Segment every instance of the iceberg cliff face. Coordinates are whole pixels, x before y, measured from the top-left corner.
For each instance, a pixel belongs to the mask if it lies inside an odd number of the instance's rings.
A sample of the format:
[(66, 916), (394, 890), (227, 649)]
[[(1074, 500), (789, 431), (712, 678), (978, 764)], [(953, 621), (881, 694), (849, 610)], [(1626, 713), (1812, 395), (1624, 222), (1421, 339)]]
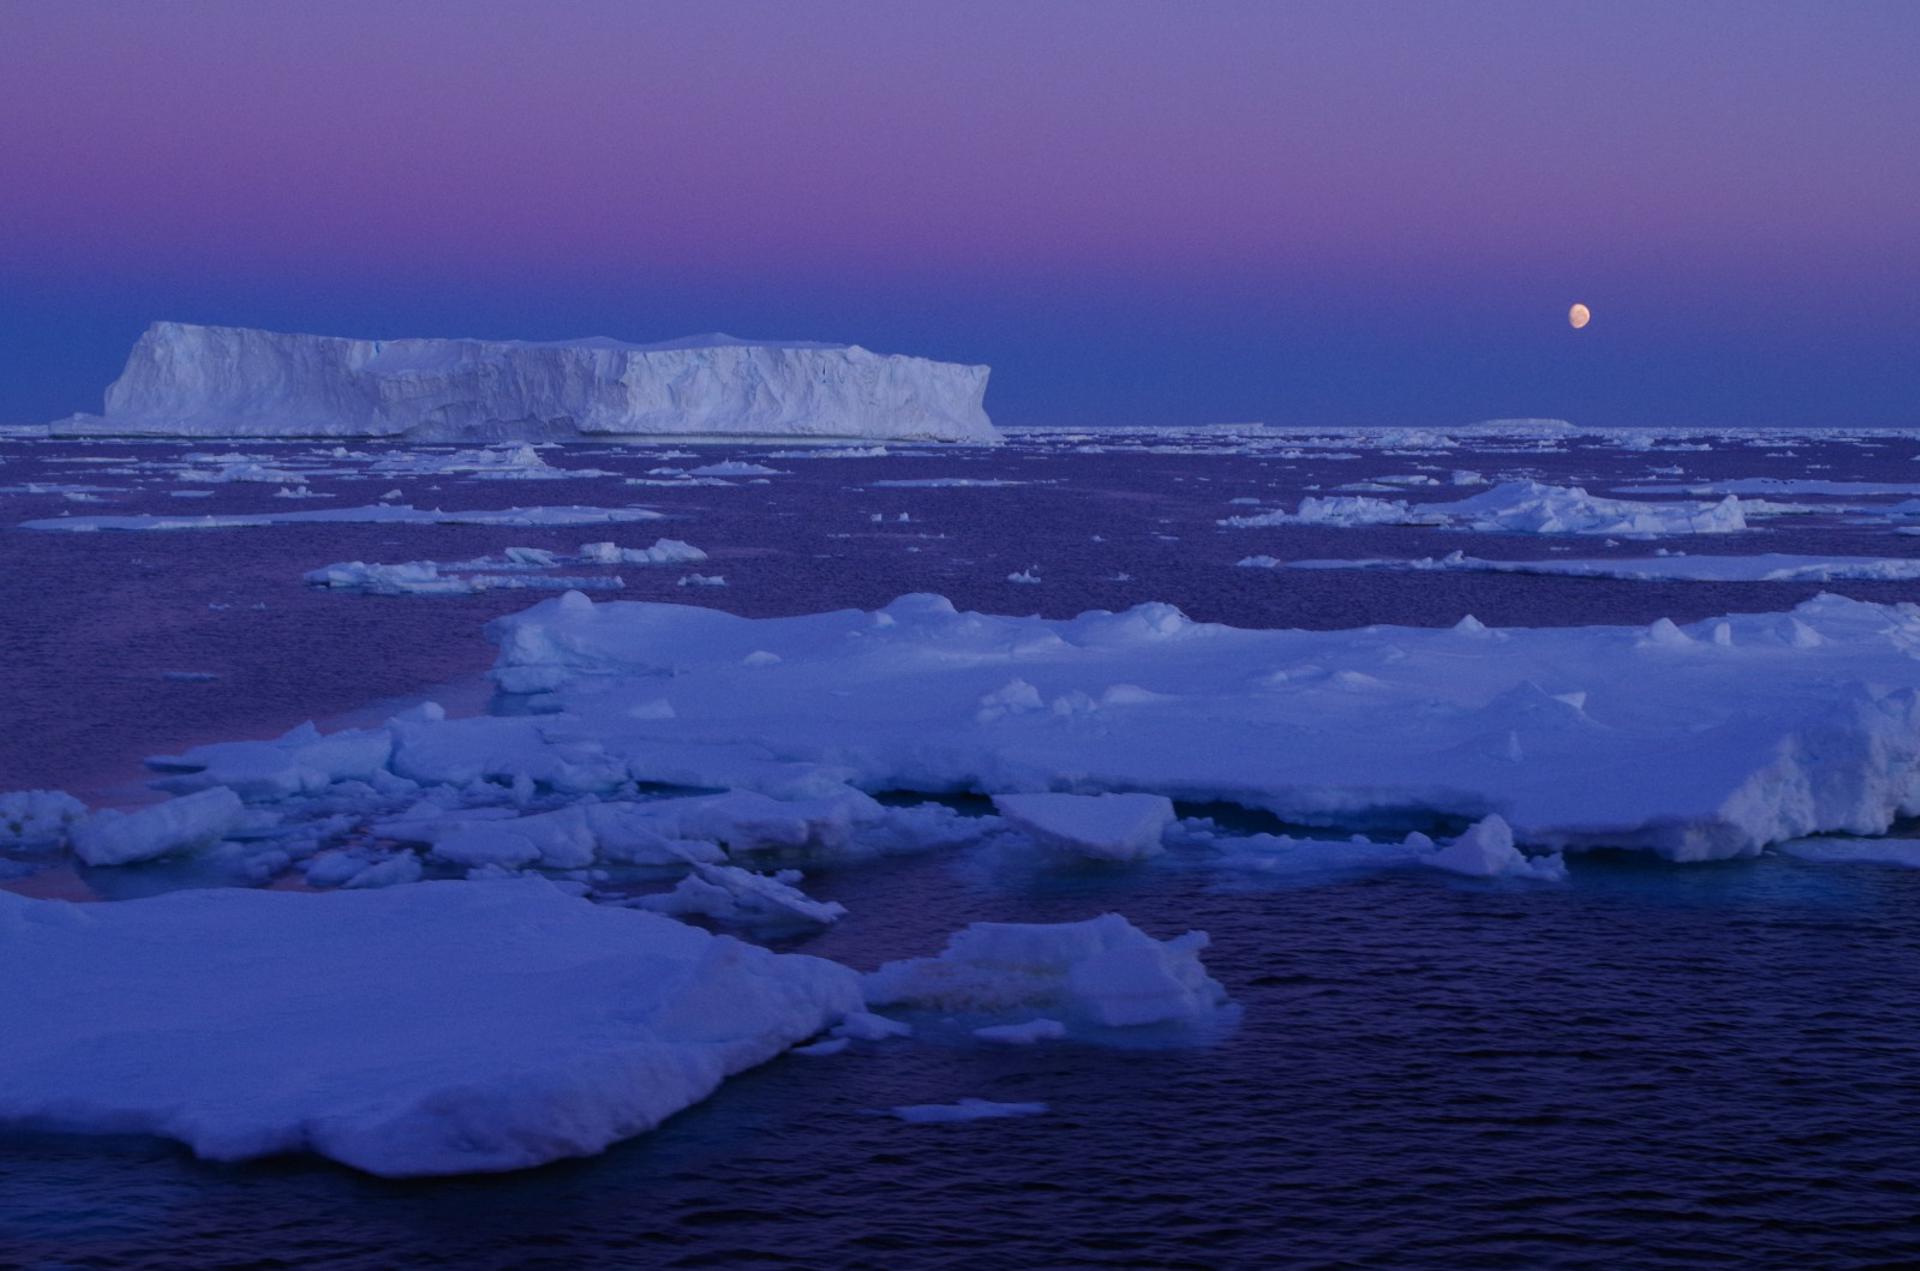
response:
[(987, 443), (999, 438), (981, 406), (990, 368), (873, 353), (856, 346), (745, 342), (715, 335), (648, 346), (597, 339), (552, 344), (451, 339), (360, 340), (164, 322), (152, 325), (137, 341), (121, 376), (106, 391), (104, 416), (77, 415), (52, 425), (54, 434), (373, 437), (424, 439), (553, 439), (631, 435), (877, 438)]

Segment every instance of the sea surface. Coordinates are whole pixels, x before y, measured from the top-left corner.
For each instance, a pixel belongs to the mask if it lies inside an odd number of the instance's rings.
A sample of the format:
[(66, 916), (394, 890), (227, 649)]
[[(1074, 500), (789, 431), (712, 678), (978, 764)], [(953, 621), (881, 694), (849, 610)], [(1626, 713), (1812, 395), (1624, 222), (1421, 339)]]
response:
[[(1333, 1267), (1897, 1266), (1920, 1263), (1920, 870), (1775, 858), (1679, 867), (1628, 854), (1577, 856), (1564, 887), (1393, 874), (1319, 880), (1229, 877), (1163, 860), (1132, 870), (1030, 871), (961, 852), (809, 872), (808, 893), (846, 904), (851, 916), (817, 937), (782, 944), (859, 966), (936, 950), (950, 930), (974, 920), (1067, 921), (1115, 910), (1155, 936), (1211, 932), (1205, 963), (1242, 1009), (1226, 1034), (1180, 1048), (998, 1047), (953, 1036), (861, 1045), (833, 1058), (786, 1057), (727, 1083), (716, 1097), (602, 1156), (502, 1177), (388, 1183), (306, 1159), (214, 1166), (160, 1140), (0, 1136), (0, 1264), (40, 1267), (325, 1266)], [(1484, 574), (1241, 569), (1241, 558), (1640, 556), (1666, 551), (1920, 557), (1887, 508), (1915, 495), (1781, 496), (1819, 510), (1757, 519), (1751, 533), (1632, 542), (1412, 528), (1220, 527), (1216, 521), (1385, 476), (1431, 476), (1404, 497), (1460, 499), (1454, 471), (1589, 487), (1750, 477), (1920, 483), (1920, 443), (1904, 437), (1778, 434), (1538, 441), (1484, 438), (1441, 449), (1416, 436), (1294, 445), (1240, 432), (1028, 434), (995, 451), (912, 449), (871, 457), (769, 457), (782, 447), (576, 447), (542, 452), (550, 464), (613, 474), (555, 481), (367, 474), (357, 458), (305, 483), (331, 499), (282, 500), (274, 483), (179, 481), (210, 452), (326, 469), (325, 446), (0, 440), (0, 618), (9, 672), (0, 726), (0, 789), (63, 787), (99, 804), (143, 798), (141, 758), (212, 740), (271, 735), (313, 718), (329, 726), (431, 696), (459, 712), (485, 709), (486, 620), (533, 604), (541, 592), (386, 598), (309, 588), (302, 574), (335, 561), (461, 560), (519, 547), (688, 540), (712, 556), (697, 567), (619, 567), (623, 598), (704, 603), (755, 616), (881, 605), (903, 592), (941, 592), (963, 608), (1054, 616), (1167, 600), (1197, 619), (1261, 626), (1629, 623), (1784, 609), (1825, 589), (1880, 602), (1920, 600), (1920, 583), (1649, 583)], [(369, 524), (74, 534), (16, 528), (55, 515), (250, 513), (369, 504), (396, 487), (415, 507), (650, 506), (668, 520), (557, 529)], [(1046, 1115), (960, 1124), (908, 1125), (883, 1109), (966, 1097), (1049, 1104)], [(778, 474), (722, 486), (625, 485), (721, 460), (757, 461)], [(11, 884), (46, 894), (123, 893), (127, 882), (50, 869)], [(883, 488), (876, 481), (956, 477), (1017, 485)], [(681, 587), (696, 569), (726, 587)]]

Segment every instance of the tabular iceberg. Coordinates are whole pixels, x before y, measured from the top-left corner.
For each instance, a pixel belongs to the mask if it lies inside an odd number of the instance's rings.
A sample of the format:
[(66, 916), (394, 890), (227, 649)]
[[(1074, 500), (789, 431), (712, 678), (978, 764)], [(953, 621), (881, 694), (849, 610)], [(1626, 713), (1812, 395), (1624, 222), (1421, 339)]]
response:
[(720, 334), (645, 346), (600, 339), (553, 343), (451, 339), (363, 340), (160, 322), (140, 336), (120, 377), (106, 390), (104, 415), (75, 415), (50, 426), (60, 434), (395, 437), (422, 439), (561, 439), (582, 436), (851, 437), (989, 443), (999, 439), (982, 406), (990, 368), (870, 352), (855, 345), (740, 341)]

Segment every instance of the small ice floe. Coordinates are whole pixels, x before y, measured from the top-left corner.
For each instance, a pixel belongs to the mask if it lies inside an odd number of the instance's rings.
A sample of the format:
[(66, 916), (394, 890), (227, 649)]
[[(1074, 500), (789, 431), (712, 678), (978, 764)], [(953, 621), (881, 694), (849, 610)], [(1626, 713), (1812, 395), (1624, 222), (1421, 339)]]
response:
[(613, 476), (612, 472), (596, 469), (561, 469), (547, 463), (533, 444), (520, 443), (444, 453), (432, 452), (392, 454), (376, 459), (368, 468), (371, 473), (431, 476), (456, 476), (467, 479), (530, 480), (580, 479)]
[(1880, 496), (1920, 496), (1920, 483), (1762, 477), (1645, 484), (1617, 487), (1622, 493), (1653, 494), (1680, 492), (1699, 497), (1732, 494), (1743, 495), (1875, 497)]
[(52, 850), (65, 843), (74, 827), (87, 816), (87, 807), (82, 801), (62, 791), (46, 790), (24, 790), (0, 794), (0, 849), (30, 851)]
[(176, 473), (176, 479), (183, 482), (219, 484), (232, 483), (250, 483), (302, 485), (306, 479), (305, 474), (295, 470), (276, 468), (253, 462), (238, 462), (211, 469), (182, 469)]
[(659, 539), (649, 548), (622, 548), (611, 542), (583, 543), (576, 557), (566, 558), (551, 550), (509, 546), (502, 556), (455, 562), (416, 561), (390, 565), (361, 562), (340, 562), (306, 574), (306, 581), (314, 585), (384, 595), (463, 595), (492, 590), (619, 590), (624, 580), (612, 575), (562, 576), (525, 576), (531, 571), (553, 570), (566, 562), (587, 565), (665, 565), (705, 561), (707, 553), (681, 540)]
[(1010, 583), (1025, 585), (1038, 585), (1042, 582), (1037, 565), (1032, 565), (1026, 569), (1008, 574), (1006, 580)]
[(1861, 863), (1894, 865), (1920, 869), (1920, 840), (1904, 839), (1826, 838), (1795, 839), (1778, 845), (1776, 850), (1785, 855), (1809, 862), (1830, 863)]
[(1021, 1023), (984, 1026), (972, 1030), (972, 1035), (983, 1040), (1007, 1045), (1032, 1045), (1042, 1041), (1063, 1039), (1068, 1035), (1067, 1026), (1060, 1021), (1042, 1017)]
[(709, 559), (706, 552), (681, 540), (661, 538), (648, 548), (621, 548), (611, 542), (585, 543), (579, 548), (579, 560), (583, 563), (614, 565), (661, 565), (698, 563)]
[(1176, 819), (1172, 801), (1161, 795), (1137, 793), (1082, 795), (1063, 793), (1001, 794), (993, 797), (994, 809), (1016, 830), (1022, 831), (1043, 845), (1101, 861), (1135, 861), (1159, 854), (1163, 835)]
[[(1506, 560), (1482, 559), (1455, 552), (1442, 557), (1407, 559), (1307, 560), (1290, 562), (1291, 569), (1429, 572), (1485, 572), (1614, 579), (1632, 581), (1768, 582), (1827, 582), (1849, 580), (1905, 581), (1920, 578), (1920, 558), (1797, 555), (1772, 553), (1751, 555), (1659, 554), (1637, 558)], [(1267, 555), (1243, 559), (1239, 565), (1275, 568), (1288, 564)]]
[(688, 470), (687, 475), (694, 477), (753, 477), (785, 475), (781, 470), (750, 461), (728, 460), (703, 465)]
[(1207, 975), (1198, 955), (1208, 942), (1205, 933), (1191, 932), (1167, 941), (1154, 940), (1115, 913), (1081, 922), (1054, 924), (975, 923), (954, 934), (939, 955), (888, 962), (863, 978), (869, 1006), (901, 1006), (933, 1011), (999, 1014), (1044, 1010), (1050, 1018), (1107, 1028), (1192, 1023), (1208, 1019), (1228, 1001), (1225, 989)]
[(878, 480), (868, 483), (870, 488), (917, 488), (924, 489), (947, 488), (1001, 488), (1034, 484), (1033, 482), (1013, 479), (944, 477), (940, 478), (895, 479)]
[(74, 853), (87, 865), (112, 866), (147, 861), (211, 844), (241, 825), (246, 808), (230, 788), (214, 787), (129, 812), (107, 809), (96, 812), (74, 825), (70, 834)]
[(964, 1098), (955, 1103), (896, 1106), (889, 1111), (891, 1115), (903, 1121), (919, 1124), (950, 1123), (1040, 1115), (1049, 1112), (1049, 1105), (1043, 1102), (999, 1102), (976, 1098)]
[(808, 449), (785, 450), (769, 452), (766, 457), (777, 460), (814, 459), (843, 459), (884, 457), (890, 453), (886, 446), (878, 445), (867, 447), (824, 446)]
[(611, 575), (561, 576), (521, 573), (442, 573), (438, 562), (419, 561), (388, 565), (354, 561), (333, 564), (305, 574), (305, 581), (314, 586), (388, 596), (468, 595), (495, 590), (618, 590), (624, 586), (623, 579)]
[(885, 1041), (912, 1036), (915, 1030), (911, 1024), (865, 1011), (854, 1011), (846, 1014), (832, 1030), (832, 1037), (850, 1041)]
[(1511, 827), (1499, 815), (1490, 815), (1448, 844), (1421, 857), (1422, 864), (1457, 874), (1480, 878), (1511, 877), (1548, 881), (1565, 881), (1568, 872), (1560, 854), (1529, 857), (1516, 847)]
[(408, 505), (380, 504), (362, 507), (249, 514), (216, 514), (197, 517), (142, 515), (45, 518), (21, 523), (23, 528), (59, 532), (119, 531), (161, 531), (244, 528), (289, 524), (344, 523), (484, 525), (489, 526), (570, 526), (660, 519), (662, 514), (649, 509), (569, 506), (511, 508), (494, 510), (464, 509), (454, 510), (418, 509)]
[(671, 892), (638, 897), (629, 902), (634, 907), (676, 916), (698, 916), (741, 926), (797, 925), (826, 926), (838, 921), (848, 911), (838, 902), (822, 902), (809, 897), (796, 886), (804, 878), (799, 870), (784, 870), (766, 875), (735, 866), (691, 863), (691, 871)]
[(1484, 532), (1644, 537), (1737, 532), (1748, 528), (1740, 498), (1730, 494), (1717, 503), (1635, 502), (1595, 497), (1582, 488), (1555, 486), (1533, 481), (1505, 482), (1480, 494), (1452, 502), (1412, 503), (1363, 495), (1304, 498), (1292, 514), (1281, 511), (1223, 518), (1219, 525), (1236, 528), (1305, 524), (1332, 526), (1418, 525), (1468, 529)]

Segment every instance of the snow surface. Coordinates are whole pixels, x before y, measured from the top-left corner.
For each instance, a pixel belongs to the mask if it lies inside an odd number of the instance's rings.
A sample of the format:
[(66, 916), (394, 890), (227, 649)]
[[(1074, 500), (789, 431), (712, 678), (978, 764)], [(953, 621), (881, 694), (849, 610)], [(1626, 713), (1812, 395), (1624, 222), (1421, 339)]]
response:
[(182, 892), (145, 900), (80, 905), (0, 894), (0, 1020), (0, 1126), (177, 1138), (205, 1158), (227, 1161), (306, 1151), (388, 1177), (506, 1170), (598, 1152), (709, 1096), (726, 1079), (818, 1034), (861, 1005), (857, 975), (821, 958), (778, 954), (651, 914), (586, 903), (538, 880), (426, 884), (319, 894), (236, 889)]
[(104, 415), (77, 415), (50, 425), (52, 435), (403, 437), (414, 440), (564, 439), (579, 436), (832, 437), (991, 443), (999, 438), (982, 408), (989, 368), (873, 353), (856, 346), (740, 341), (713, 335), (651, 346), (600, 339), (547, 344), (459, 339), (361, 340), (159, 321), (138, 338), (120, 377), (106, 390)]

